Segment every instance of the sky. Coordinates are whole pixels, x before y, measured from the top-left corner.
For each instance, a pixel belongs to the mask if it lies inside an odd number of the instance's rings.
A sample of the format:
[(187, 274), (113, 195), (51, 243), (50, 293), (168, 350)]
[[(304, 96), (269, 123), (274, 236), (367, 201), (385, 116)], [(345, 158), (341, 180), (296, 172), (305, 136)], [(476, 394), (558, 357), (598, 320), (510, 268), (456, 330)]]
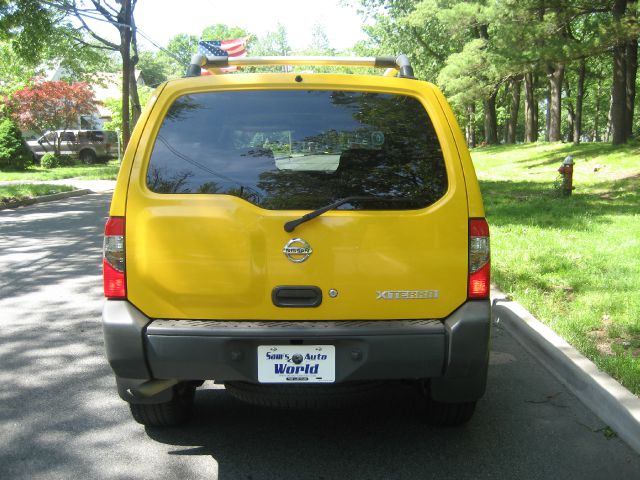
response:
[[(302, 49), (310, 43), (312, 29), (317, 22), (324, 28), (332, 47), (340, 50), (352, 47), (357, 41), (366, 38), (361, 29), (362, 21), (353, 7), (342, 6), (340, 0), (168, 0), (138, 0), (135, 12), (136, 25), (145, 34), (161, 46), (166, 46), (169, 39), (179, 33), (187, 33), (199, 36), (204, 27), (218, 23), (241, 27), (250, 32), (260, 36), (269, 31), (275, 31), (278, 22), (282, 23), (287, 29), (289, 43), (293, 50)], [(150, 45), (143, 43), (143, 38), (139, 38), (139, 42), (151, 49)], [(107, 26), (105, 31), (113, 31), (113, 26)]]

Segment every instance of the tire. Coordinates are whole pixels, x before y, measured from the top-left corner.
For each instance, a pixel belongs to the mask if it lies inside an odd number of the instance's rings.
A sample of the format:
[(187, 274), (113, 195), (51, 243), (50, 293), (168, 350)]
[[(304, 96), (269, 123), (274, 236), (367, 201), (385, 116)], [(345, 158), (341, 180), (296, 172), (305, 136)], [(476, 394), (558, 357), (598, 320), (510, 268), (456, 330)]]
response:
[(442, 427), (456, 427), (467, 423), (472, 417), (474, 413), (477, 401), (458, 403), (454, 403), (438, 402), (431, 399), (426, 399), (424, 407), (424, 417), (427, 424), (431, 426)]
[(344, 408), (359, 405), (372, 398), (372, 394), (383, 388), (383, 382), (353, 382), (341, 384), (320, 385), (256, 384), (244, 382), (226, 382), (225, 387), (228, 393), (239, 400), (250, 404), (274, 408), (308, 410), (318, 410)]
[(85, 164), (91, 164), (96, 163), (97, 157), (95, 152), (91, 150), (86, 149), (81, 151), (80, 150), (79, 157), (80, 161)]
[(173, 397), (171, 401), (154, 404), (129, 404), (132, 415), (135, 421), (145, 426), (160, 427), (168, 427), (181, 425), (189, 420), (192, 414), (196, 386), (191, 383), (182, 383), (173, 387)]

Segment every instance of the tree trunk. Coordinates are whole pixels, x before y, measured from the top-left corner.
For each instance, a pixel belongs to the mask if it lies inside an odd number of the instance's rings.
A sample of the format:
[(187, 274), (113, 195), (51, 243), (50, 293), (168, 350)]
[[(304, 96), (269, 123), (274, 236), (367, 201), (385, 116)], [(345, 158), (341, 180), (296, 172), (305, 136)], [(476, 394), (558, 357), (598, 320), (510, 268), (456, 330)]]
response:
[(565, 68), (564, 63), (558, 63), (547, 65), (547, 76), (549, 80), (549, 98), (550, 102), (548, 108), (548, 141), (553, 142), (562, 140), (561, 126), (562, 110), (561, 106), (562, 98), (562, 86), (564, 78)]
[(596, 94), (595, 109), (594, 128), (593, 136), (596, 143), (601, 141), (600, 131), (599, 127), (601, 126), (599, 121), (600, 117), (601, 104), (602, 84), (602, 79), (598, 78)]
[(512, 79), (511, 80), (511, 103), (510, 114), (506, 130), (505, 142), (508, 144), (515, 144), (520, 101), (521, 81), (521, 77), (517, 77)]
[(634, 110), (636, 91), (636, 80), (638, 64), (638, 39), (636, 38), (628, 42), (626, 46), (626, 68), (625, 123), (625, 131), (626, 139), (628, 140), (632, 137), (633, 131), (633, 126)]
[(130, 73), (130, 88), (131, 110), (131, 128), (134, 128), (141, 114), (141, 107), (137, 87), (137, 83), (135, 75), (135, 64), (133, 64)]
[(612, 123), (613, 101), (613, 97), (614, 96), (610, 95), (609, 108), (607, 116), (607, 125), (604, 134), (604, 140), (605, 142), (609, 142), (611, 138), (612, 132)]
[(122, 145), (123, 151), (127, 147), (130, 137), (131, 130), (130, 121), (130, 111), (129, 104), (130, 88), (131, 66), (130, 50), (131, 42), (131, 31), (129, 27), (131, 19), (131, 0), (123, 0), (123, 18), (118, 18), (121, 22), (122, 26), (119, 27), (121, 40), (120, 52), (123, 64), (122, 81)]
[(549, 89), (547, 87), (546, 96), (546, 103), (545, 101), (546, 106), (545, 113), (545, 135), (544, 137), (546, 142), (548, 142), (550, 137), (550, 118), (551, 114), (550, 112), (551, 108), (551, 104), (550, 93)]
[[(570, 132), (566, 135), (566, 138), (573, 137), (573, 134), (575, 122), (575, 112), (573, 104), (574, 103), (570, 100), (565, 101), (567, 109), (568, 117), (568, 132)], [(565, 137), (565, 136), (563, 136), (563, 142)]]
[(485, 142), (490, 145), (495, 145), (499, 144), (498, 140), (497, 131), (496, 101), (497, 91), (494, 91), (484, 102), (484, 118)]
[[(613, 49), (613, 71), (612, 92), (611, 113), (610, 117), (611, 133), (611, 140), (614, 145), (618, 145), (626, 142), (628, 129), (625, 123), (627, 118), (626, 102), (627, 90), (626, 86), (627, 74), (627, 70), (626, 43), (620, 41)], [(627, 4), (627, 0), (615, 0), (612, 11), (613, 15), (615, 21), (620, 21), (626, 9)]]
[(132, 14), (131, 19), (131, 44), (133, 52), (131, 56), (130, 83), (131, 114), (132, 122), (131, 127), (134, 128), (141, 114), (141, 107), (137, 87), (136, 74), (135, 70), (139, 60), (138, 51), (136, 30), (135, 21)]
[[(579, 144), (581, 140), (582, 130), (582, 114), (584, 95), (584, 85), (586, 73), (586, 63), (584, 58), (582, 58), (579, 63), (576, 96), (576, 101), (575, 116), (573, 126), (573, 144)], [(596, 118), (598, 113), (596, 110)]]
[(471, 104), (466, 107), (466, 118), (465, 135), (468, 147), (473, 149), (476, 145), (475, 135), (475, 104)]
[[(539, 120), (539, 113), (540, 107), (539, 109), (540, 104), (536, 101), (534, 104), (534, 124), (536, 127), (536, 132), (535, 137), (537, 142), (539, 138), (539, 129), (538, 131), (540, 121)], [(534, 82), (533, 83), (534, 87), (539, 84), (538, 78), (537, 74), (534, 78)]]
[(524, 143), (537, 142), (538, 131), (534, 93), (533, 74), (529, 72), (524, 74), (525, 94), (524, 102), (525, 112), (525, 128)]

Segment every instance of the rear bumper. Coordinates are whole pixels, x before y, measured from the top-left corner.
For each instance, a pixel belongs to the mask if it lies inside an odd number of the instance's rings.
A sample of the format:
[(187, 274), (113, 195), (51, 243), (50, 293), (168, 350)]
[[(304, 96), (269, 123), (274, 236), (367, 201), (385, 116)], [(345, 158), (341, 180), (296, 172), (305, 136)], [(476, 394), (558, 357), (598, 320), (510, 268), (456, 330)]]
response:
[(431, 379), (432, 396), (439, 401), (471, 401), (481, 397), (484, 392), (489, 349), (490, 301), (474, 301), (466, 303), (444, 320), (346, 321), (259, 321), (151, 320), (127, 301), (107, 300), (103, 312), (103, 324), (107, 357), (118, 379), (120, 395), (132, 402), (131, 388), (150, 379), (240, 381), (257, 383), (257, 349), (259, 345), (328, 344), (336, 346), (336, 382), (396, 379)]

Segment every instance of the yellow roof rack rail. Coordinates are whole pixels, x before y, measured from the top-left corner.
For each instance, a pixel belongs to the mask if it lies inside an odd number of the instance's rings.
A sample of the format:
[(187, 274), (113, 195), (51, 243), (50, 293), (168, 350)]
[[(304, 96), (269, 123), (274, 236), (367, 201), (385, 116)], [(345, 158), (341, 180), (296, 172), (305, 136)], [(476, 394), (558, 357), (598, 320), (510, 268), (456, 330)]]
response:
[(223, 68), (233, 67), (262, 66), (295, 66), (299, 65), (320, 66), (349, 66), (383, 68), (387, 69), (386, 75), (398, 72), (398, 77), (415, 79), (413, 69), (407, 56), (403, 54), (396, 57), (390, 56), (366, 57), (336, 57), (314, 56), (274, 56), (250, 57), (206, 56), (202, 54), (194, 54), (185, 76), (189, 77), (200, 76), (202, 68), (218, 73)]

